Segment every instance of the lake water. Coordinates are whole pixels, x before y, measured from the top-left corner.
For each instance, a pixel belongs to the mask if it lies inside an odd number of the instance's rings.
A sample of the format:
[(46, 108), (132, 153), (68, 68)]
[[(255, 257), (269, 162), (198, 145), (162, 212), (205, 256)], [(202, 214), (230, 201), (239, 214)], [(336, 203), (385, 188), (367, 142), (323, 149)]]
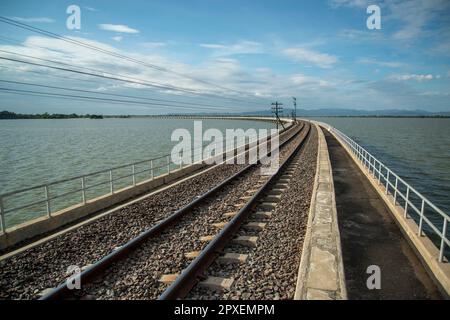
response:
[[(448, 215), (450, 211), (450, 119), (428, 118), (352, 118), (318, 117), (313, 120), (325, 122), (345, 133), (391, 169)], [(442, 219), (434, 215), (429, 217), (437, 226), (442, 226)], [(450, 248), (446, 248), (449, 253)], [(450, 229), (447, 234), (450, 235)]]
[[(171, 133), (178, 128), (184, 128), (193, 131), (193, 120), (170, 119), (131, 118), (127, 119), (104, 119), (100, 120), (86, 119), (46, 120), (0, 120), (0, 194), (32, 186), (94, 172), (112, 167), (169, 154), (175, 142), (171, 142)], [(225, 133), (225, 129), (240, 128), (244, 129), (253, 128), (257, 129), (272, 128), (274, 124), (260, 121), (234, 120), (211, 120), (203, 120), (203, 129), (216, 128)], [(7, 214), (6, 225), (10, 226), (47, 212), (42, 204), (20, 211), (20, 214)], [(31, 199), (42, 199), (44, 190), (39, 189), (5, 201), (5, 207), (14, 208)], [(61, 198), (59, 202), (52, 203), (52, 211), (80, 202), (80, 197), (78, 193), (76, 197), (71, 196)], [(60, 190), (50, 190), (51, 196), (79, 188), (79, 180), (65, 186)], [(109, 186), (105, 185), (103, 189), (93, 188), (94, 192), (87, 198), (91, 198), (107, 192)], [(149, 177), (147, 173), (141, 180)], [(100, 181), (99, 179), (90, 182)]]

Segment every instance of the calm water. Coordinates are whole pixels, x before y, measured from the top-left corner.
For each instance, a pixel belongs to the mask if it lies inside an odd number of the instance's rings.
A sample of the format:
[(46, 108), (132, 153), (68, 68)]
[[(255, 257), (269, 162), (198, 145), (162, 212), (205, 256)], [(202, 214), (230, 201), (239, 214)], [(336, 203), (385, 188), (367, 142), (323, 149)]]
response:
[[(0, 120), (0, 194), (15, 190), (93, 172), (111, 167), (168, 154), (175, 143), (170, 138), (173, 130), (183, 127), (193, 132), (193, 120), (173, 120), (141, 119), (134, 118), (130, 119), (104, 119), (100, 120), (84, 119), (54, 120)], [(272, 128), (273, 124), (259, 121), (203, 120), (203, 129), (212, 128), (220, 129), (224, 133), (226, 128)], [(37, 206), (19, 214), (9, 214), (6, 221), (8, 226), (18, 223), (44, 212), (44, 204)], [(23, 195), (20, 199), (11, 199), (8, 207), (14, 207), (21, 202), (36, 198), (42, 199), (42, 190)], [(63, 203), (52, 205), (53, 212), (67, 205), (81, 202), (78, 194), (76, 198), (70, 197), (63, 199)], [(79, 189), (79, 180), (75, 184), (64, 186), (64, 191)], [(53, 195), (61, 191), (50, 190)], [(97, 192), (90, 197), (98, 196)], [(105, 193), (109, 186), (105, 186)]]
[(449, 215), (450, 211), (450, 119), (380, 118), (345, 118), (322, 117), (314, 119), (330, 124), (345, 133), (365, 148), (436, 205)]

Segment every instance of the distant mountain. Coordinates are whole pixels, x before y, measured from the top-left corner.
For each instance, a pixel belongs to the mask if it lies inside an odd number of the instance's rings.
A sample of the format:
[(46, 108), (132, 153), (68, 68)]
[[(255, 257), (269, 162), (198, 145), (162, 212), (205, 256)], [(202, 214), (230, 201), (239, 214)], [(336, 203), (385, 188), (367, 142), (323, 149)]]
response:
[[(313, 109), (309, 110), (305, 109), (297, 109), (297, 116), (302, 117), (312, 117), (329, 116), (358, 117), (362, 117), (366, 116), (371, 117), (381, 117), (385, 116), (392, 117), (426, 117), (441, 116), (448, 117), (450, 116), (450, 112), (430, 112), (422, 110), (403, 110), (397, 109), (375, 110), (374, 111), (354, 109), (342, 109), (328, 108), (326, 109)], [(265, 116), (272, 115), (271, 110), (263, 110), (259, 111), (249, 112), (240, 113), (243, 115), (256, 115)], [(293, 109), (284, 109), (282, 115), (285, 116), (290, 116)]]

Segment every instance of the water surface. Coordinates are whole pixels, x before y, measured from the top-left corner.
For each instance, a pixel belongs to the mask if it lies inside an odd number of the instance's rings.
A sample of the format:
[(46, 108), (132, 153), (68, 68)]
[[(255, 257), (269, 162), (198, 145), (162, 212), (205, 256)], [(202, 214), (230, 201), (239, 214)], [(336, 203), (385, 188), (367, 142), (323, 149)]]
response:
[[(171, 134), (175, 129), (183, 128), (193, 132), (194, 120), (171, 119), (129, 118), (127, 119), (95, 119), (4, 120), (0, 120), (0, 194), (37, 185), (98, 171), (104, 169), (168, 154), (176, 143), (171, 141)], [(217, 120), (210, 119), (202, 121), (204, 130), (217, 127), (225, 136), (225, 129), (273, 128), (273, 124), (268, 122), (240, 120)], [(44, 214), (46, 210), (44, 203), (17, 214), (8, 214), (6, 221), (8, 226), (21, 222), (35, 216)], [(16, 199), (5, 199), (5, 207), (12, 208), (35, 199), (42, 199), (44, 191), (40, 189), (22, 195)], [(74, 197), (64, 197), (51, 204), (53, 212), (68, 205), (80, 202), (80, 192)], [(77, 180), (58, 189), (54, 188), (50, 191), (52, 196), (80, 188), (80, 182)], [(109, 185), (104, 185), (101, 190), (97, 187), (87, 198), (91, 198), (108, 192)], [(97, 182), (109, 178), (104, 175), (85, 183), (93, 185)], [(140, 175), (141, 180), (148, 179), (148, 173)], [(119, 175), (129, 174), (125, 168)], [(129, 179), (121, 184), (130, 183)]]

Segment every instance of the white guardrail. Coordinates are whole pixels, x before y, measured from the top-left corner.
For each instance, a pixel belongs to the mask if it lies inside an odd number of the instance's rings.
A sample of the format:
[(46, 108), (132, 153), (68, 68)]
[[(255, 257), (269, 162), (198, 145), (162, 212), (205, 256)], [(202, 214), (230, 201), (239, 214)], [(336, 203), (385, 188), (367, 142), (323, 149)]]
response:
[[(348, 136), (337, 129), (325, 123), (319, 122), (320, 125), (336, 135), (345, 143), (361, 163), (376, 180), (382, 185), (387, 194), (391, 194), (394, 205), (401, 207), (404, 212), (404, 219), (413, 218), (416, 223), (418, 222), (418, 235), (423, 236), (425, 232), (424, 229), (424, 222), (429, 228), (427, 236), (430, 238), (438, 236), (439, 244), (435, 244), (439, 251), (439, 262), (443, 262), (446, 246), (450, 247), (450, 242), (447, 236), (448, 227), (450, 216), (437, 207), (410, 185), (375, 157)], [(430, 216), (442, 218), (442, 225), (438, 226), (429, 219)]]
[[(176, 166), (171, 162), (169, 154), (164, 156), (153, 158), (94, 172), (87, 174), (18, 190), (6, 193), (0, 195), (0, 233), (7, 233), (6, 215), (15, 212), (21, 214), (26, 214), (25, 209), (29, 209), (35, 213), (27, 219), (20, 218), (21, 222), (41, 216), (39, 213), (42, 209), (35, 209), (40, 205), (45, 207), (44, 211), (48, 217), (51, 217), (53, 212), (58, 211), (53, 209), (54, 200), (71, 196), (78, 194), (78, 203), (86, 204), (88, 200), (87, 192), (93, 190), (97, 191), (91, 198), (114, 193), (118, 189), (133, 186), (140, 182), (157, 177), (161, 175), (170, 173)], [(10, 208), (5, 205), (6, 201), (17, 196), (17, 199), (10, 200), (15, 203), (19, 202), (24, 204)], [(119, 188), (115, 185), (120, 181), (123, 182), (126, 178), (131, 181), (121, 183)], [(77, 180), (79, 185), (75, 189), (68, 187), (69, 183), (73, 187)], [(103, 186), (110, 192), (102, 192), (98, 189)], [(137, 179), (143, 174), (147, 174), (146, 178)], [(36, 200), (27, 202), (29, 198), (33, 198)], [(26, 193), (34, 195), (28, 197)], [(183, 165), (178, 165), (177, 168), (183, 167)], [(130, 172), (123, 175), (124, 171)], [(35, 194), (40, 192), (40, 197)], [(136, 167), (142, 167), (138, 171)], [(87, 182), (91, 179), (89, 185)]]

